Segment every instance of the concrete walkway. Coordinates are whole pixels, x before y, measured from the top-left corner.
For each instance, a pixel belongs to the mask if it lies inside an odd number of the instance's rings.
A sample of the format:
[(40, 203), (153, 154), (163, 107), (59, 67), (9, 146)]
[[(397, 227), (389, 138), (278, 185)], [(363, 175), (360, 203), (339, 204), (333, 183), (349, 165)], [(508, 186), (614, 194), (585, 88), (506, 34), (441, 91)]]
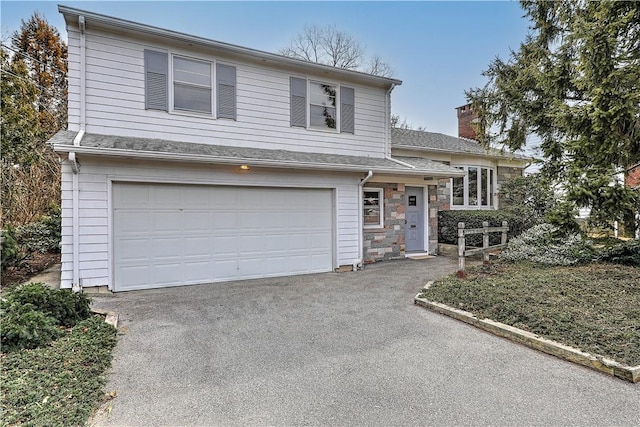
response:
[(47, 286), (53, 289), (57, 289), (60, 288), (61, 272), (61, 264), (57, 263), (48, 268), (40, 273), (34, 276), (27, 281), (23, 283), (43, 283)]
[(134, 292), (94, 297), (95, 307), (119, 312), (122, 327), (106, 391), (116, 391), (118, 396), (110, 402), (111, 412), (104, 411), (95, 420), (95, 425), (322, 425), (339, 426), (485, 425), (640, 425), (640, 387), (531, 350), (413, 305), (412, 298), (427, 281), (455, 271), (454, 260), (438, 258), (379, 263), (357, 273), (335, 273)]

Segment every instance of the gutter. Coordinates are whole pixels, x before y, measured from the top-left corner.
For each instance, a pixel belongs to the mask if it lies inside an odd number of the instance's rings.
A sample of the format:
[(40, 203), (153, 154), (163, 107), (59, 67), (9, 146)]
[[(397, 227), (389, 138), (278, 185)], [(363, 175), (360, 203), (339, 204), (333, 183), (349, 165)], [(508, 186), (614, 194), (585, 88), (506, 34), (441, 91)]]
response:
[(428, 175), (442, 177), (450, 177), (452, 173), (435, 170), (422, 170), (395, 159), (384, 158), (388, 160), (407, 168), (408, 169), (398, 169), (386, 167), (378, 168), (372, 165), (361, 165), (330, 163), (321, 163), (285, 160), (276, 160), (215, 156), (203, 154), (193, 154), (147, 151), (70, 145), (71, 144), (54, 144), (54, 151), (59, 152), (75, 152), (88, 155), (105, 157), (106, 156), (135, 159), (145, 159), (159, 161), (178, 161), (222, 164), (231, 165), (248, 164), (252, 166), (309, 170), (330, 170), (359, 173), (368, 170), (373, 170), (377, 173), (415, 176)]
[[(70, 151), (68, 157), (73, 172), (72, 179), (72, 285), (72, 291), (77, 292), (82, 291), (82, 286), (80, 282), (79, 261), (79, 179), (80, 165), (76, 156), (76, 151)], [(82, 139), (85, 135), (86, 121), (86, 110), (85, 106), (86, 100), (86, 41), (85, 20), (84, 16), (79, 16), (80, 42), (80, 71), (80, 129), (73, 141), (73, 147), (80, 148)]]
[(361, 209), (363, 205), (363, 186), (371, 179), (373, 175), (373, 171), (369, 170), (367, 175), (362, 179), (358, 185), (358, 211), (359, 209), (358, 218), (358, 258), (353, 264), (353, 271), (357, 271), (358, 269), (362, 269), (364, 256), (363, 251), (363, 238), (364, 240), (363, 232), (364, 228), (363, 217), (363, 213)]

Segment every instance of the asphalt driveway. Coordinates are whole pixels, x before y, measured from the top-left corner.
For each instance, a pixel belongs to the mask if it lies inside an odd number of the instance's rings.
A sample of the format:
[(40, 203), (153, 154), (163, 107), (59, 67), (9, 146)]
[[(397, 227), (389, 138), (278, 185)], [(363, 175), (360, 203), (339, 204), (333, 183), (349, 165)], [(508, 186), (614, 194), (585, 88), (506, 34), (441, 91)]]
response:
[(118, 312), (123, 334), (119, 338), (107, 389), (117, 391), (110, 413), (104, 412), (94, 420), (97, 425), (420, 425), (640, 425), (640, 386), (600, 374), (513, 343), (413, 305), (412, 298), (427, 281), (455, 271), (454, 260), (438, 258), (379, 263), (357, 273), (335, 273), (132, 292), (95, 297), (93, 306)]

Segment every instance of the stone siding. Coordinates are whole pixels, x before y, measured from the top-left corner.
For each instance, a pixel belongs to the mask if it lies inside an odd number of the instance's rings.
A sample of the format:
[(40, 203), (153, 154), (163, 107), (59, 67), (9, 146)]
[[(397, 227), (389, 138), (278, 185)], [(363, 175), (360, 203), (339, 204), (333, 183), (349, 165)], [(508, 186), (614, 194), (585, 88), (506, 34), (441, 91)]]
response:
[(625, 177), (625, 186), (632, 188), (640, 188), (640, 163), (627, 170)]
[(515, 178), (523, 176), (523, 169), (511, 167), (499, 166), (497, 170), (498, 197), (498, 208), (503, 208), (506, 204), (501, 194), (500, 189), (503, 183), (507, 182)]
[(365, 188), (382, 188), (384, 192), (384, 224), (383, 228), (365, 228), (363, 231), (364, 239), (364, 263), (370, 263), (385, 260), (404, 258), (405, 254), (405, 188), (404, 184), (383, 183), (372, 183), (365, 185)]

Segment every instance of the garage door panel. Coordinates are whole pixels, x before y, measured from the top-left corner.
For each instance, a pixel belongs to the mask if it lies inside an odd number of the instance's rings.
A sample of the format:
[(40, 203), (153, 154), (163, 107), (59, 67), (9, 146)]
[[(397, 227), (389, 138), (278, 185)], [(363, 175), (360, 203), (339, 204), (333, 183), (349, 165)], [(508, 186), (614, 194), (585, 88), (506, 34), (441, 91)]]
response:
[(119, 228), (120, 234), (129, 233), (138, 233), (150, 231), (150, 227), (148, 211), (138, 211), (134, 210), (126, 212), (117, 209), (114, 215), (114, 221)]
[(124, 238), (117, 241), (114, 247), (115, 252), (120, 254), (120, 259), (123, 261), (144, 261), (148, 259), (149, 255), (148, 251), (150, 246), (148, 240), (150, 239), (142, 238)]
[(183, 252), (185, 257), (200, 256), (204, 256), (208, 257), (211, 253), (211, 239), (208, 237), (194, 237), (184, 236), (184, 245)]
[(184, 230), (188, 232), (205, 232), (207, 233), (211, 231), (212, 227), (211, 215), (208, 211), (205, 210), (201, 211), (185, 211), (182, 213), (183, 225)]
[(157, 212), (153, 213), (151, 217), (152, 229), (153, 232), (160, 232), (164, 233), (169, 232), (179, 233), (181, 230), (181, 226), (180, 222), (181, 216), (181, 212), (177, 211), (169, 212)]
[(331, 190), (200, 186), (193, 185), (131, 184), (116, 183), (113, 190), (114, 210), (114, 259), (116, 290), (126, 290), (318, 272), (331, 270), (333, 257), (333, 214)]

